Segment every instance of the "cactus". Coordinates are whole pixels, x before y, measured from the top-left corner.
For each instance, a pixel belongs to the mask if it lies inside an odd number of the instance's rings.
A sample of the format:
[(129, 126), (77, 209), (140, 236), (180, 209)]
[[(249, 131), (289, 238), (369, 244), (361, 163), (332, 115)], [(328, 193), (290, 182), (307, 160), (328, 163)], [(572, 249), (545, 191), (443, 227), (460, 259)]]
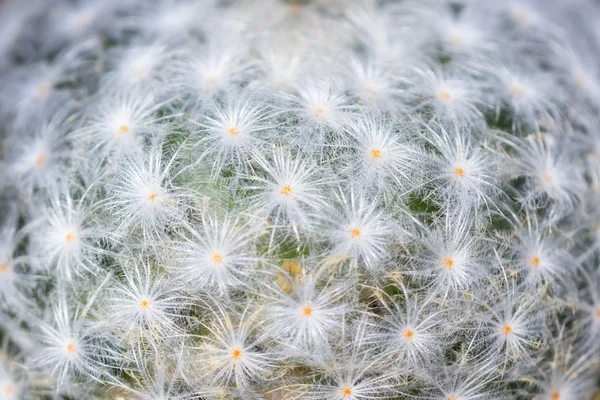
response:
[(475, 400), (492, 399), (582, 400), (596, 398), (600, 371), (600, 156), (599, 6), (594, 1), (490, 0), (154, 0), (6, 1), (0, 7), (0, 399), (305, 399), (322, 400), (403, 399)]

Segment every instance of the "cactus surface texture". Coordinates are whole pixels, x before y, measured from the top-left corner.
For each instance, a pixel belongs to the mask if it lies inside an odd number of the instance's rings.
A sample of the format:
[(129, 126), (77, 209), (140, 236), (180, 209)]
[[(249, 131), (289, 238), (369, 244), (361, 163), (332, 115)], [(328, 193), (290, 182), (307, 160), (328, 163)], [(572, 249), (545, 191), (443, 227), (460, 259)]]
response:
[(0, 400), (205, 400), (218, 399), (271, 400), (597, 400), (600, 363), (600, 2), (591, 0), (6, 0), (0, 3)]

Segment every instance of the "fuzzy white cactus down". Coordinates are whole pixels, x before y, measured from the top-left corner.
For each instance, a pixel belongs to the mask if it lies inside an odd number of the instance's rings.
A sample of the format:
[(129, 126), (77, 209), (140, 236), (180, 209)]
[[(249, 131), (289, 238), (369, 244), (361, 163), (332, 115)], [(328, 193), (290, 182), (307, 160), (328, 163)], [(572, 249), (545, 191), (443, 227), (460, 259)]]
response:
[(191, 399), (310, 400), (422, 399), (427, 400), (592, 400), (600, 392), (600, 2), (583, 0), (3, 0), (0, 13), (0, 399), (129, 400)]

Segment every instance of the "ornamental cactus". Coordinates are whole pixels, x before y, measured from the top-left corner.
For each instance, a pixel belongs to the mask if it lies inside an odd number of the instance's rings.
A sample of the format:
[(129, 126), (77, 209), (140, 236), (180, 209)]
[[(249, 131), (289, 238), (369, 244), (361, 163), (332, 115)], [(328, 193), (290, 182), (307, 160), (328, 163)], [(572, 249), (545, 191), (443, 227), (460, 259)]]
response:
[(590, 400), (596, 395), (600, 370), (600, 79), (597, 68), (600, 57), (600, 8), (594, 1), (390, 0), (153, 0), (5, 1), (0, 7), (0, 275), (0, 399), (282, 399), (335, 400), (396, 399), (480, 400), (489, 399)]

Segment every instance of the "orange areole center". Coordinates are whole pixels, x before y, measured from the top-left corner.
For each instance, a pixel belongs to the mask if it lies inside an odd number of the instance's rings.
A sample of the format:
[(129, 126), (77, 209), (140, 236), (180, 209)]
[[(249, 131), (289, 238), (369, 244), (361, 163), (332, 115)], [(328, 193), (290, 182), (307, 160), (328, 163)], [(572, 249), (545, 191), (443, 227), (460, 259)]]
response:
[(283, 185), (281, 189), (281, 194), (288, 196), (289, 195), (292, 193), (292, 189), (290, 185)]

